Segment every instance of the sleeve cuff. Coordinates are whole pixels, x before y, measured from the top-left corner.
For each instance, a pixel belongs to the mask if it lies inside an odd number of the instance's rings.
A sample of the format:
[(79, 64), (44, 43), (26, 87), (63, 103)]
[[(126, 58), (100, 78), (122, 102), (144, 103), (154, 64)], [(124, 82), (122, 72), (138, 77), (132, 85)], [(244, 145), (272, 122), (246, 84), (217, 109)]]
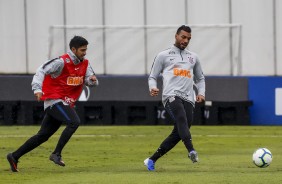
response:
[(34, 89), (34, 94), (40, 92), (42, 93), (42, 90), (40, 89), (36, 89), (35, 91)]

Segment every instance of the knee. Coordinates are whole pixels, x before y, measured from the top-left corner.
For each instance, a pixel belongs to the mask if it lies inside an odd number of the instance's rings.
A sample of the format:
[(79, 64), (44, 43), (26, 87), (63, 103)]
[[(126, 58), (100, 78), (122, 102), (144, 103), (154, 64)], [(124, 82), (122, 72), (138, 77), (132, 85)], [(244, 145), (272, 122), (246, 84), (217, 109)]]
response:
[(75, 130), (79, 127), (80, 123), (80, 120), (75, 120), (77, 121), (73, 121), (67, 122), (67, 127)]
[(38, 144), (39, 142), (40, 144), (47, 141), (51, 135), (45, 134), (38, 134), (37, 137)]

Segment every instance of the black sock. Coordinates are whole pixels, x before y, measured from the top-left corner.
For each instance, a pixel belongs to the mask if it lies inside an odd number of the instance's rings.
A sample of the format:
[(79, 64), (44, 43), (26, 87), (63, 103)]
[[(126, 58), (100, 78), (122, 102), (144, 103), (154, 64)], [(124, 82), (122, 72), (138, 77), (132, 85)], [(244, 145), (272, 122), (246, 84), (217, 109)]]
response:
[(14, 152), (12, 154), (13, 157), (17, 160), (22, 156), (27, 153), (29, 152), (40, 145), (44, 142), (48, 140), (48, 136), (43, 136), (45, 137), (41, 136), (35, 135), (30, 138), (20, 147)]
[(183, 140), (183, 142), (184, 144), (189, 153), (194, 150), (194, 149), (191, 139), (188, 140), (184, 142)]
[(62, 133), (59, 140), (57, 145), (53, 153), (54, 154), (61, 155), (62, 150), (69, 140), (78, 127), (77, 125), (77, 127), (67, 126), (63, 132)]
[(165, 149), (160, 147), (161, 148), (157, 148), (159, 149), (149, 158), (155, 162), (167, 152)]

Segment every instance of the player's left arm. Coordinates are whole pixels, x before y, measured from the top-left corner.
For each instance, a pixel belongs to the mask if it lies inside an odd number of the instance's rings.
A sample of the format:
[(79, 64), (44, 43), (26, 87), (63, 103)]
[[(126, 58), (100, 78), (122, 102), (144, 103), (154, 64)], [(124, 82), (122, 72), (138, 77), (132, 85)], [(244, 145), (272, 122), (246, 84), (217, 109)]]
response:
[(198, 93), (196, 97), (196, 102), (201, 102), (205, 101), (205, 77), (202, 70), (201, 65), (199, 61), (198, 57), (196, 57), (196, 61), (193, 72), (194, 74), (194, 82), (198, 89)]
[(85, 85), (90, 86), (90, 87), (93, 86), (97, 86), (99, 83), (94, 71), (90, 64), (90, 61), (88, 64), (87, 70), (85, 76)]

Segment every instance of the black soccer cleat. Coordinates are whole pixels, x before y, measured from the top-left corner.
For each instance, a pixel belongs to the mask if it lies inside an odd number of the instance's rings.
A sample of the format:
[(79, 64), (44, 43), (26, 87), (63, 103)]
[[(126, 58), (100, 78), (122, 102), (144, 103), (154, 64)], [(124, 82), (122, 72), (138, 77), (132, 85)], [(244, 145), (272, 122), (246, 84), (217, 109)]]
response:
[(195, 163), (199, 161), (198, 154), (198, 153), (194, 150), (192, 151), (188, 154), (188, 158), (190, 158), (193, 163)]
[(61, 166), (65, 166), (65, 164), (61, 157), (61, 155), (53, 154), (51, 154), (49, 158), (49, 159), (55, 163), (56, 164)]
[(11, 171), (15, 172), (19, 172), (19, 169), (18, 171), (17, 166), (18, 160), (17, 160), (13, 157), (12, 153), (8, 153), (10, 154), (7, 154), (7, 159), (10, 165)]

